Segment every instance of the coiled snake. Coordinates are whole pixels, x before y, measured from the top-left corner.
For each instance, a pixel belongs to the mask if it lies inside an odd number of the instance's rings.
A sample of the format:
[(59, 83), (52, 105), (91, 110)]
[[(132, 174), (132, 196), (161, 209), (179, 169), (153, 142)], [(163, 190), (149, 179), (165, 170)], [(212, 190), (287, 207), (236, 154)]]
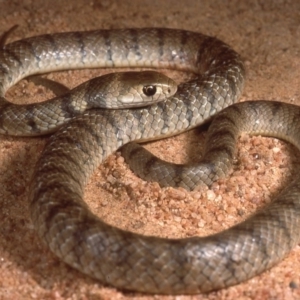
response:
[[(52, 132), (66, 120), (70, 120), (51, 137), (37, 164), (31, 186), (30, 209), (33, 223), (40, 237), (58, 257), (71, 266), (105, 283), (124, 289), (151, 293), (176, 294), (205, 292), (233, 285), (259, 274), (279, 261), (299, 242), (300, 208), (300, 179), (295, 180), (265, 209), (258, 212), (245, 221), (223, 232), (203, 238), (169, 239), (145, 236), (124, 231), (104, 223), (91, 213), (83, 200), (84, 187), (91, 173), (109, 154), (128, 142), (160, 138), (180, 133), (203, 123), (222, 110), (214, 120), (209, 131), (209, 141), (204, 159), (204, 172), (192, 168), (192, 179), (187, 179), (185, 168), (175, 169), (175, 180), (172, 185), (193, 188), (199, 179), (209, 184), (212, 179), (223, 175), (218, 166), (228, 169), (234, 154), (234, 145), (238, 135), (242, 131), (258, 134), (273, 135), (284, 139), (299, 147), (299, 108), (288, 104), (262, 101), (239, 103), (224, 109), (238, 100), (244, 83), (244, 68), (238, 54), (217, 39), (189, 31), (166, 29), (125, 29), (53, 34), (25, 39), (4, 46), (0, 53), (1, 95), (12, 85), (28, 75), (66, 69), (104, 67), (135, 67), (168, 68), (190, 71), (196, 74), (196, 78), (179, 85), (175, 95), (166, 100), (144, 108), (113, 110), (86, 109), (88, 105), (84, 105), (82, 114), (78, 114), (76, 101), (69, 105), (63, 105), (64, 101), (40, 111), (38, 115), (32, 106), (14, 109), (2, 96), (0, 126), (1, 133), (19, 135), (18, 127), (28, 135), (41, 133), (44, 128)], [(140, 150), (136, 149), (127, 156), (139, 155)], [(162, 177), (168, 177), (168, 169)]]

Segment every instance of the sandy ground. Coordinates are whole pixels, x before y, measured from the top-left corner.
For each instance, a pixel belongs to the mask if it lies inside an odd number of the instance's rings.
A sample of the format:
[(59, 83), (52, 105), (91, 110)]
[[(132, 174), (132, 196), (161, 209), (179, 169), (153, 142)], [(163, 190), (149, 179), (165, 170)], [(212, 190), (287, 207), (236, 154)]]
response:
[[(75, 30), (85, 30), (106, 28), (145, 27), (171, 27), (197, 31), (220, 38), (229, 44), (243, 56), (247, 70), (247, 83), (241, 100), (261, 99), (282, 101), (300, 105), (300, 1), (161, 1), (157, 0), (145, 1), (86, 1), (82, 0), (72, 1), (55, 0), (49, 1), (13, 1), (0, 0), (0, 33), (18, 23), (19, 29), (11, 35), (10, 41), (39, 34)], [(299, 167), (298, 152), (292, 147), (275, 139), (243, 136), (240, 141), (236, 164), (230, 177), (215, 184), (210, 190), (204, 189), (188, 193), (183, 190), (162, 189), (155, 183), (146, 183), (134, 176), (128, 169), (119, 154), (111, 156), (94, 174), (86, 190), (86, 199), (93, 210), (106, 221), (126, 229), (142, 233), (170, 237), (179, 237), (210, 234), (224, 229), (246, 218), (249, 214), (270, 201), (285, 183), (296, 174)], [(46, 138), (14, 138), (0, 136), (0, 200), (1, 204), (0, 219), (0, 299), (203, 299), (300, 299), (300, 247), (296, 247), (280, 264), (265, 273), (239, 285), (205, 295), (183, 296), (153, 296), (122, 292), (93, 280), (70, 268), (58, 260), (37, 237), (29, 217), (28, 187), (35, 164), (43, 148)], [(197, 161), (204, 135), (195, 130), (179, 136), (150, 144), (146, 147), (163, 158), (176, 162)], [(54, 94), (25, 80), (9, 90), (8, 98), (17, 103), (27, 103), (47, 99)], [(71, 87), (103, 71), (71, 71), (47, 76)]]

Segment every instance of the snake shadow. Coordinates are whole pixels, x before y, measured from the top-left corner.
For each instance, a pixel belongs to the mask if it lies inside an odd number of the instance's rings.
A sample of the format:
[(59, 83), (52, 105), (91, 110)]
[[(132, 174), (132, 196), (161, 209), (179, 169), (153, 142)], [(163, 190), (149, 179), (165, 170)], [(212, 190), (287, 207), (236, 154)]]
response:
[[(62, 262), (53, 254), (39, 238), (33, 227), (30, 217), (29, 208), (29, 187), (34, 168), (44, 146), (46, 138), (21, 138), (1, 137), (0, 176), (1, 193), (0, 201), (1, 205), (0, 216), (1, 221), (0, 234), (0, 247), (2, 270), (3, 274), (6, 268), (8, 274), (15, 274), (11, 271), (12, 265), (14, 270), (18, 270), (16, 274), (28, 275), (42, 288), (49, 291), (58, 286), (66, 286), (70, 287), (75, 286), (78, 279), (89, 284), (94, 284), (97, 282), (84, 275), (68, 266)], [(70, 292), (66, 291), (65, 297), (73, 295), (70, 288)], [(18, 280), (18, 277), (13, 279)]]

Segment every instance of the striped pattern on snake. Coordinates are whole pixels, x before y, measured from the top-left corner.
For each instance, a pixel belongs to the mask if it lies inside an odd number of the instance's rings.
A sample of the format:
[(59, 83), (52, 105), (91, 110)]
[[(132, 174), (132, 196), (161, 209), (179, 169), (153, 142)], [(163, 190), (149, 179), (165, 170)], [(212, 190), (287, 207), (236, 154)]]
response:
[[(130, 141), (143, 141), (177, 134), (199, 125), (238, 100), (244, 83), (244, 68), (238, 54), (218, 39), (187, 31), (166, 29), (126, 29), (117, 30), (53, 34), (19, 41), (5, 46), (0, 55), (2, 93), (20, 79), (31, 74), (48, 72), (63, 69), (101, 67), (136, 67), (171, 68), (190, 71), (198, 75), (195, 79), (179, 85), (176, 94), (169, 99), (146, 108), (115, 110), (110, 111), (91, 109), (72, 119), (50, 138), (37, 165), (31, 186), (30, 207), (33, 223), (40, 237), (58, 257), (75, 268), (105, 283), (124, 289), (151, 293), (176, 294), (204, 292), (236, 284), (258, 274), (275, 264), (299, 242), (299, 185), (296, 181), (287, 189), (265, 210), (259, 212), (246, 221), (218, 234), (204, 238), (168, 239), (145, 236), (124, 231), (104, 223), (91, 213), (83, 200), (84, 187), (93, 170), (111, 153)], [(216, 117), (221, 126), (214, 122), (209, 133), (211, 137), (209, 158), (214, 158), (219, 154), (231, 161), (234, 154), (234, 143), (240, 130), (256, 133), (274, 134), (298, 145), (296, 134), (299, 130), (296, 120), (300, 111), (293, 106), (264, 102), (234, 104)], [(267, 127), (262, 129), (255, 127), (262, 124)], [(272, 129), (276, 123), (282, 125)], [(226, 137), (219, 139), (221, 133)]]

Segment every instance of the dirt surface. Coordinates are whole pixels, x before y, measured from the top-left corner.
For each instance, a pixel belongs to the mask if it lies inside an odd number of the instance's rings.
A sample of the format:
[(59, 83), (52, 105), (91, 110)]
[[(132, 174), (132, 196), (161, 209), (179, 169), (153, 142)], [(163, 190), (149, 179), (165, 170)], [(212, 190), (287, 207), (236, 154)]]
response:
[[(111, 28), (140, 27), (167, 27), (191, 30), (218, 37), (229, 44), (243, 56), (247, 70), (247, 83), (241, 100), (264, 99), (300, 104), (300, 1), (161, 1), (157, 0), (105, 1), (64, 1), (60, 0), (44, 1), (10, 1), (0, 0), (0, 33), (16, 24), (20, 27), (10, 36), (9, 41), (44, 33)], [(299, 167), (298, 152), (292, 147), (275, 139), (243, 136), (240, 141), (236, 164), (230, 177), (214, 184), (211, 189), (200, 189), (190, 193), (183, 190), (162, 189), (155, 183), (146, 183), (134, 176), (125, 165), (119, 154), (111, 156), (94, 174), (86, 190), (86, 198), (92, 210), (108, 222), (125, 229), (141, 233), (171, 237), (182, 237), (210, 234), (224, 229), (244, 219), (258, 208), (269, 202), (285, 183), (296, 174)], [(296, 247), (281, 263), (265, 273), (239, 285), (204, 295), (184, 296), (155, 296), (127, 293), (106, 286), (72, 269), (57, 259), (37, 237), (29, 217), (28, 187), (35, 164), (43, 148), (46, 138), (15, 138), (0, 136), (0, 200), (1, 204), (0, 219), (0, 299), (204, 299), (300, 299), (300, 247)], [(146, 147), (162, 158), (176, 162), (197, 161), (205, 134), (194, 131), (150, 144)], [(25, 79), (10, 90), (7, 97), (17, 103), (29, 103), (50, 98), (53, 94)], [(72, 87), (98, 74), (102, 74), (109, 70), (95, 71), (86, 70), (49, 74), (48, 78), (54, 79)], [(180, 75), (176, 74), (175, 79), (181, 80)]]

